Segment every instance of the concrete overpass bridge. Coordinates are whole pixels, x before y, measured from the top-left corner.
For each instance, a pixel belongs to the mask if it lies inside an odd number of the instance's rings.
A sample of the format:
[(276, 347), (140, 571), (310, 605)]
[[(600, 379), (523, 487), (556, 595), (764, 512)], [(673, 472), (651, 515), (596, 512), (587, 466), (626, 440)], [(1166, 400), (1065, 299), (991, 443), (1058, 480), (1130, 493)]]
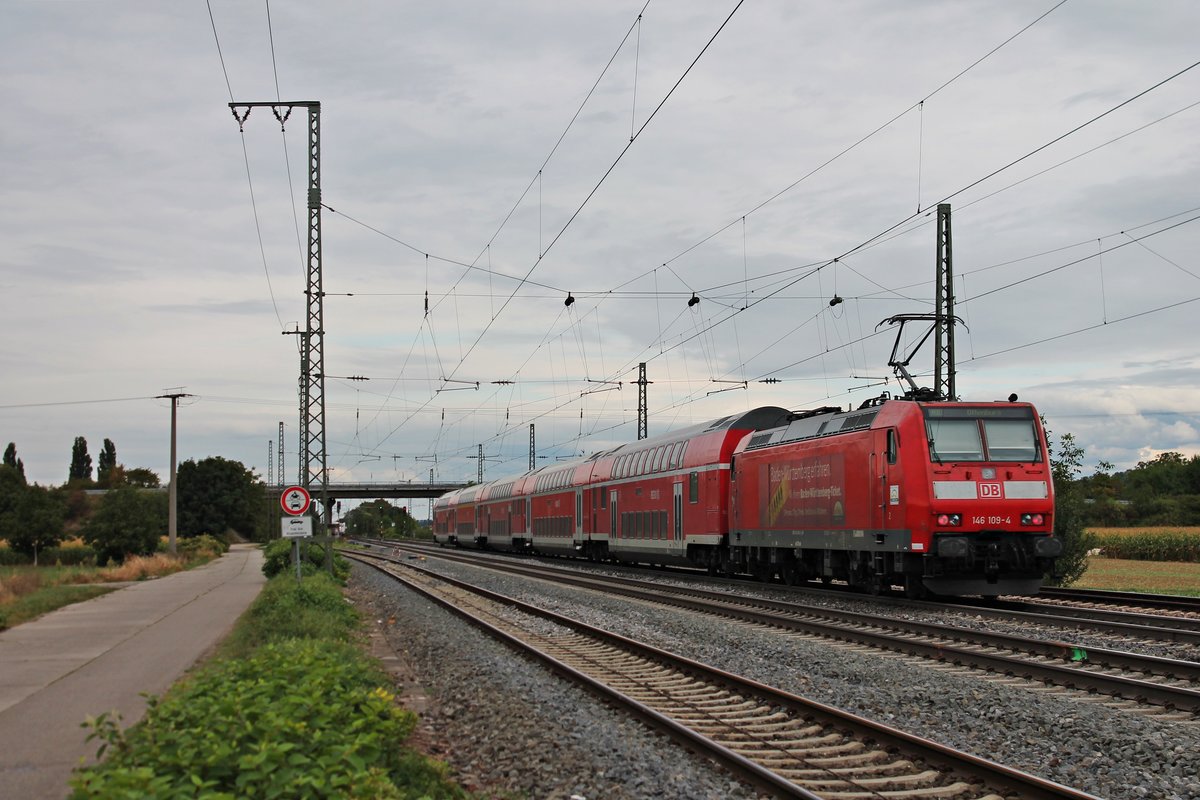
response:
[[(389, 482), (329, 483), (328, 494), (331, 501), (346, 499), (372, 499), (376, 498), (397, 499), (412, 499), (435, 498), (447, 492), (467, 487), (467, 483), (429, 482), (410, 481), (401, 483)], [(269, 486), (267, 490), (269, 496), (277, 498), (285, 487)], [(318, 499), (322, 489), (318, 484), (310, 487), (310, 491), (314, 499)]]

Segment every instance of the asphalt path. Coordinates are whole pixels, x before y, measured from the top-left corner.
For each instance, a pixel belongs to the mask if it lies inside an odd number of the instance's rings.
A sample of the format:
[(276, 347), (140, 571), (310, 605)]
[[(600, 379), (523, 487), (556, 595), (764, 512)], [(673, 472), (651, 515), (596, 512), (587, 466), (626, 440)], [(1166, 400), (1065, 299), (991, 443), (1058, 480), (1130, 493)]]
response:
[(234, 545), (227, 554), (203, 567), (135, 584), (85, 602), (69, 606), (0, 633), (0, 797), (4, 800), (58, 800), (68, 795), (70, 772), (84, 761), (92, 761), (99, 743), (86, 743), (85, 718), (107, 711), (120, 713), (123, 728), (139, 720), (146, 710), (142, 693), (161, 694), (224, 637), (264, 585), (261, 550), (251, 545)]

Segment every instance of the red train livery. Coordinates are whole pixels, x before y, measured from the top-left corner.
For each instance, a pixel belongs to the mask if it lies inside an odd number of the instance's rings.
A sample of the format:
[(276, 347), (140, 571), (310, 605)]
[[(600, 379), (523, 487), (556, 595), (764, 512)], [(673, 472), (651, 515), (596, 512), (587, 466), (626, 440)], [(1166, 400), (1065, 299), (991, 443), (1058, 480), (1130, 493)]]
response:
[(848, 412), (834, 407), (801, 412), (765, 407), (629, 444), (579, 460), (452, 492), (434, 502), (434, 531), (440, 543), (656, 564), (685, 564), (706, 567), (714, 574), (748, 573), (762, 579), (843, 581), (868, 592), (901, 585), (909, 595), (1034, 594), (1062, 549), (1053, 532), (1053, 488), (1045, 436), (1034, 408), (1026, 403), (923, 402), (883, 396)]

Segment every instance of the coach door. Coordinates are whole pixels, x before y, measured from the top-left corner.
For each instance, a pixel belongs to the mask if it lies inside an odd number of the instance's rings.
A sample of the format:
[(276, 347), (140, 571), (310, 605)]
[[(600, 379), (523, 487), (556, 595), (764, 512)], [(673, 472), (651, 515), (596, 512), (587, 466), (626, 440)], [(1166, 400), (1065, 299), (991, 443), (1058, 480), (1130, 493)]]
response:
[(610, 491), (609, 509), (610, 511), (610, 529), (609, 533), (610, 539), (615, 539), (619, 536), (618, 520), (619, 522), (618, 511), (618, 491), (614, 489)]
[(678, 542), (682, 540), (683, 495), (683, 484), (681, 480), (673, 484), (673, 539)]
[(583, 493), (581, 489), (577, 489), (575, 500), (575, 536), (577, 540), (582, 537), (583, 529)]

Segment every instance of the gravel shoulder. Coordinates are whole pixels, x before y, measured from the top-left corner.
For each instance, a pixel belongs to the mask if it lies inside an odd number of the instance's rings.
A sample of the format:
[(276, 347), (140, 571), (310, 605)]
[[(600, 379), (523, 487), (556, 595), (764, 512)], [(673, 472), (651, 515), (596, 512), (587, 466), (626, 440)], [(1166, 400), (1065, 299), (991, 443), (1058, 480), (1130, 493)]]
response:
[(422, 722), (411, 744), (449, 765), (453, 774), (466, 788), (482, 797), (594, 800), (648, 798), (676, 798), (692, 800), (749, 800), (759, 795), (712, 764), (693, 755), (532, 661), (527, 661), (428, 600), (402, 588), (370, 568), (354, 564), (348, 594), (363, 613), (375, 639), (387, 643), (375, 649), (395, 675), (405, 704), (419, 713)]

